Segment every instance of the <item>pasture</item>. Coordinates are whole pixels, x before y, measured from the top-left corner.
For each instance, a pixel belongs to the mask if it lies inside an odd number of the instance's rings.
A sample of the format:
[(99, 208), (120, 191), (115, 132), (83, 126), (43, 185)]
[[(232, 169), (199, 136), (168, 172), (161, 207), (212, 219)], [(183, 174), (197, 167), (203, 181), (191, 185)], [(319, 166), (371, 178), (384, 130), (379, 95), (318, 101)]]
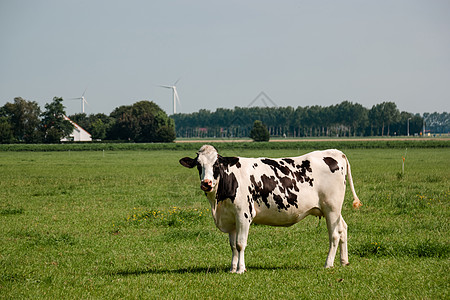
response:
[[(405, 173), (401, 173), (404, 148), (360, 149), (343, 149), (350, 161), (356, 191), (364, 206), (357, 211), (353, 210), (351, 193), (348, 187), (342, 214), (349, 227), (349, 267), (341, 267), (337, 258), (333, 269), (322, 268), (329, 248), (325, 221), (311, 216), (289, 228), (272, 227), (256, 225), (251, 227), (246, 255), (247, 272), (242, 275), (228, 274), (231, 255), (227, 235), (216, 229), (209, 211), (209, 204), (199, 188), (198, 173), (179, 166), (178, 159), (185, 156), (195, 156), (195, 150), (186, 149), (156, 150), (12, 152), (0, 152), (0, 298), (107, 299), (127, 298), (216, 299), (243, 299), (346, 298), (353, 299), (376, 298), (407, 298), (448, 299), (450, 284), (450, 233), (449, 228), (450, 148), (408, 148), (405, 164)], [(242, 149), (217, 145), (222, 156), (280, 157), (300, 155), (316, 149)]]

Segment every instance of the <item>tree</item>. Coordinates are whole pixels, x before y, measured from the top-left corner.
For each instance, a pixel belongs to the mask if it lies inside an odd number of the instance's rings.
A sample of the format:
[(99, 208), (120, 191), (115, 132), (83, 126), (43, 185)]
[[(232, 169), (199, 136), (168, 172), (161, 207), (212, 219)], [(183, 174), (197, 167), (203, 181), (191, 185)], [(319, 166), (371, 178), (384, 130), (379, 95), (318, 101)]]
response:
[(128, 120), (130, 115), (131, 106), (120, 106), (115, 109), (109, 116), (115, 120), (110, 131), (108, 132), (107, 137), (108, 139), (117, 140), (131, 140), (133, 136), (129, 124)]
[(41, 111), (37, 102), (24, 100), (24, 99), (20, 97), (14, 98), (14, 103), (7, 103), (2, 108), (0, 114), (6, 120), (10, 123), (10, 129), (13, 137), (11, 141), (25, 142), (27, 143), (40, 142), (39, 127), (40, 122), (39, 117)]
[(256, 142), (258, 142), (269, 141), (270, 137), (270, 136), (269, 132), (267, 128), (261, 121), (257, 120), (255, 121), (254, 122), (253, 127), (250, 132), (250, 138), (251, 138)]
[(305, 109), (299, 106), (300, 107), (297, 107), (292, 116), (293, 120), (292, 124), (294, 132), (295, 132), (294, 136), (302, 136), (302, 133), (301, 133), (304, 126), (303, 122), (305, 113)]
[(309, 136), (313, 136), (314, 135), (318, 136), (319, 135), (317, 134), (321, 132), (317, 130), (320, 129), (322, 123), (321, 117), (323, 117), (321, 113), (323, 109), (321, 106), (315, 105), (316, 106), (306, 107), (306, 109), (305, 122), (309, 128), (310, 132), (309, 131)]
[(166, 113), (156, 104), (154, 102), (146, 101), (141, 101), (129, 106), (121, 106), (113, 111), (110, 116), (116, 119), (116, 121), (110, 133), (110, 138), (114, 139), (131, 140), (137, 142), (172, 142), (175, 138), (175, 130), (174, 121), (168, 117)]
[(59, 143), (61, 139), (67, 137), (72, 133), (74, 127), (69, 121), (65, 119), (65, 108), (62, 103), (63, 99), (62, 98), (54, 97), (52, 102), (45, 105), (45, 111), (42, 115), (41, 130), (43, 134), (45, 142), (50, 143)]
[(176, 134), (174, 128), (174, 121), (171, 119), (169, 119), (168, 125), (164, 125), (157, 129), (156, 133), (157, 139), (156, 137), (155, 142), (172, 142), (176, 139)]
[(2, 116), (0, 116), (0, 144), (7, 144), (13, 142), (14, 138), (13, 135), (13, 131), (11, 127), (11, 123), (9, 120), (9, 118)]
[(381, 125), (381, 135), (384, 136), (385, 128), (387, 125), (387, 135), (390, 135), (390, 125), (398, 121), (400, 114), (395, 103), (391, 102), (385, 102), (376, 105), (375, 104), (369, 112), (369, 119), (371, 120), (371, 124), (379, 128)]
[(90, 132), (92, 139), (100, 140), (105, 139), (107, 130), (107, 124), (104, 124), (102, 120), (101, 119), (97, 119), (97, 120), (90, 124)]
[(387, 135), (390, 135), (390, 125), (398, 121), (400, 114), (395, 103), (393, 102), (383, 102), (382, 104), (384, 109), (383, 110), (383, 121), (386, 123), (387, 127)]
[(353, 135), (356, 136), (358, 131), (362, 132), (365, 126), (368, 119), (367, 114), (367, 110), (360, 104), (354, 104), (348, 101), (344, 101), (336, 106), (337, 114), (337, 118), (339, 119), (340, 123), (348, 127), (348, 135), (351, 136), (351, 131), (353, 128)]

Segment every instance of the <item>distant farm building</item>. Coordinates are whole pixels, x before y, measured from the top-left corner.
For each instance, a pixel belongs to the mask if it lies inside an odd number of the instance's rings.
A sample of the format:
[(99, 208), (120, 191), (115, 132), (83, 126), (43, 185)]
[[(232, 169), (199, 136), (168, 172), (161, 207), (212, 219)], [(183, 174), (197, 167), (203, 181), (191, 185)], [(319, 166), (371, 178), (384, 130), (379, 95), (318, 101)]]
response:
[(64, 138), (60, 140), (62, 141), (66, 141), (85, 142), (92, 141), (92, 138), (90, 133), (89, 133), (81, 127), (66, 116), (64, 116), (64, 119), (69, 121), (74, 127), (73, 131), (68, 138)]

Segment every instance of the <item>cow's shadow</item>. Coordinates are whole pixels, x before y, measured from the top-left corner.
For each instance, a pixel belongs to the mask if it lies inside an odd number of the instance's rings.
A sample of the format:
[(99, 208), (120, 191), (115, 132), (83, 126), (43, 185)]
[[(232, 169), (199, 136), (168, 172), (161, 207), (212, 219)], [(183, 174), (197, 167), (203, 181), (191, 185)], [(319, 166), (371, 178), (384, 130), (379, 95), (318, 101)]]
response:
[(228, 271), (228, 269), (224, 267), (197, 267), (195, 268), (183, 268), (175, 269), (153, 268), (146, 269), (128, 270), (119, 270), (111, 272), (110, 275), (127, 276), (141, 275), (150, 274), (197, 274), (220, 273)]
[[(213, 266), (211, 267), (194, 267), (173, 269), (155, 268), (142, 269), (132, 270), (119, 270), (110, 272), (109, 275), (122, 276), (136, 276), (148, 274), (204, 274), (225, 273), (229, 273), (229, 268), (220, 266)], [(301, 266), (297, 265), (289, 266), (255, 266), (247, 265), (247, 270), (267, 270), (271, 271), (276, 270), (305, 270), (310, 269), (306, 266)]]

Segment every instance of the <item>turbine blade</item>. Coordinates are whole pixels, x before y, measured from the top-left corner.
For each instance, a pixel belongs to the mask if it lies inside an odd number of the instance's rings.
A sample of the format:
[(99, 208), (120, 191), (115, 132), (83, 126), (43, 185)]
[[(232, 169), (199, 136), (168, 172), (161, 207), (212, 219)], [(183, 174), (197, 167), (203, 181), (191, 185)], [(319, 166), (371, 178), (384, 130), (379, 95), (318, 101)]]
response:
[(164, 85), (158, 85), (159, 87), (168, 88), (174, 88), (172, 86)]
[(175, 96), (179, 104), (180, 103), (181, 105), (180, 100), (178, 93), (176, 89), (174, 89)]
[(180, 109), (182, 105), (181, 104), (179, 96), (177, 92), (176, 88), (174, 88), (174, 92), (176, 100), (179, 105)]
[(174, 86), (180, 81), (181, 77), (179, 79), (178, 77), (178, 81), (177, 79), (173, 85)]
[(86, 87), (82, 95), (83, 96), (84, 96), (87, 89), (87, 87)]

